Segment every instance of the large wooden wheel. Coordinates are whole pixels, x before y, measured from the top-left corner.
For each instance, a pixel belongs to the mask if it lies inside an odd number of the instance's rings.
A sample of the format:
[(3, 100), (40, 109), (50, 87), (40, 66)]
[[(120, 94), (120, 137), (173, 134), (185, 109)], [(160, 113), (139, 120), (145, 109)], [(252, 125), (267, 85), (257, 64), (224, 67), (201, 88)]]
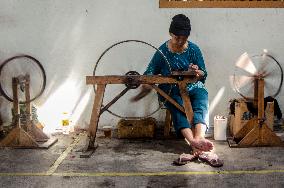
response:
[(279, 62), (272, 56), (266, 53), (258, 55), (249, 56), (248, 53), (243, 53), (237, 61), (235, 65), (235, 70), (233, 80), (234, 88), (237, 92), (239, 94), (244, 98), (248, 100), (255, 100), (255, 80), (259, 78), (264, 79), (264, 97), (270, 96), (274, 98), (280, 93), (282, 87), (283, 81), (283, 71), (281, 66)]
[[(155, 52), (158, 52), (163, 58), (166, 65), (169, 69), (169, 73), (171, 72), (171, 68), (170, 64), (165, 56), (158, 48), (151, 44), (140, 40), (125, 40), (113, 44), (106, 49), (99, 57), (95, 64), (93, 71), (93, 76), (108, 76), (115, 75), (122, 76), (141, 75), (146, 68), (145, 66), (150, 62), (151, 58)], [(139, 101), (138, 103), (134, 104), (127, 103), (118, 100), (123, 97), (129, 98), (132, 96), (134, 96), (137, 91), (133, 90), (137, 88), (141, 85), (139, 84), (125, 84), (123, 85), (119, 85), (113, 86), (106, 88), (106, 93), (113, 93), (118, 91), (116, 90), (120, 90), (119, 94), (115, 98), (113, 95), (109, 95), (105, 96), (104, 103), (109, 102), (106, 104), (102, 104), (104, 110), (115, 116), (119, 118), (128, 119), (141, 119), (149, 117), (158, 112), (162, 105), (157, 99), (154, 99), (145, 111), (144, 114), (135, 115), (134, 111), (129, 111), (129, 109), (137, 109), (139, 105), (141, 109), (143, 101)], [(115, 107), (121, 111), (116, 113), (112, 108)], [(126, 68), (124, 65), (125, 61), (130, 62)], [(94, 85), (94, 92), (96, 92), (96, 85)], [(138, 54), (133, 58), (133, 53)]]
[[(19, 94), (18, 99), (20, 103), (25, 103), (33, 101), (39, 97), (44, 91), (46, 84), (46, 76), (45, 71), (43, 67), (39, 61), (35, 58), (31, 56), (27, 55), (18, 55), (7, 59), (1, 64), (0, 69), (0, 75), (1, 79), (0, 84), (0, 92), (8, 101), (13, 102), (13, 90), (11, 82), (12, 82), (12, 78), (18, 78), (20, 82), (19, 84), (21, 92)], [(30, 95), (30, 100), (26, 101), (24, 90), (24, 82), (25, 81), (21, 82), (27, 74), (29, 75)]]

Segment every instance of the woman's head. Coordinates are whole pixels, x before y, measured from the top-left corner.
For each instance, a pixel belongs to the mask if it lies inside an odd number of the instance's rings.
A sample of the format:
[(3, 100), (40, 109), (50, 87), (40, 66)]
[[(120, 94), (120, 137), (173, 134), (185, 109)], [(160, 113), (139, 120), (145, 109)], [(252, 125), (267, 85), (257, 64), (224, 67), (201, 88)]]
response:
[(190, 34), (191, 28), (190, 19), (186, 16), (182, 14), (177, 14), (179, 15), (175, 15), (172, 19), (172, 21), (170, 25), (169, 32), (175, 35), (176, 36), (183, 36), (188, 37)]

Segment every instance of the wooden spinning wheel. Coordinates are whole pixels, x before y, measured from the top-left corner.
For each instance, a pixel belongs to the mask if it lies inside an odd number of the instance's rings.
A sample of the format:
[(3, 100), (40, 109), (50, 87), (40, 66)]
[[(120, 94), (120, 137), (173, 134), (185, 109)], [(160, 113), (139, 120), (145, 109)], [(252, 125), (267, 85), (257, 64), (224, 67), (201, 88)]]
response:
[[(193, 115), (190, 100), (186, 88), (188, 83), (192, 83), (197, 81), (196, 73), (191, 71), (179, 72), (172, 72), (168, 76), (156, 75), (139, 75), (139, 73), (135, 71), (130, 71), (123, 75), (110, 75), (96, 76), (95, 71), (98, 63), (97, 61), (95, 68), (93, 76), (86, 76), (86, 83), (94, 86), (95, 90), (95, 97), (91, 117), (88, 138), (88, 145), (85, 149), (88, 151), (93, 151), (95, 148), (95, 142), (97, 129), (100, 115), (104, 112), (108, 110), (111, 105), (115, 103), (118, 99), (131, 89), (136, 89), (142, 84), (146, 84), (153, 88), (154, 90), (175, 106), (180, 110), (185, 113), (189, 122), (192, 122)], [(166, 93), (154, 84), (176, 84), (180, 87), (180, 92), (184, 102), (184, 107), (181, 106)], [(107, 104), (103, 106), (103, 100), (106, 86), (110, 84), (122, 84), (126, 86), (126, 88), (116, 96)], [(150, 46), (158, 51), (165, 58), (165, 56), (158, 49), (151, 45), (143, 41), (131, 40), (116, 43), (110, 47), (100, 56), (99, 61), (104, 54), (111, 48), (119, 44), (127, 42), (138, 42)], [(165, 63), (166, 61), (171, 71), (168, 61), (165, 59)]]
[[(8, 101), (13, 102), (13, 118), (12, 125), (13, 129), (9, 133), (0, 143), (0, 147), (28, 148), (47, 148), (58, 140), (54, 138), (50, 139), (42, 130), (37, 127), (31, 119), (31, 102), (37, 99), (43, 92), (45, 88), (46, 82), (46, 77), (45, 72), (43, 67), (39, 61), (33, 57), (28, 55), (19, 55), (10, 58), (6, 60), (1, 64), (0, 69), (0, 75), (1, 79), (0, 84), (0, 92)], [(24, 106), (24, 111), (25, 121), (21, 120), (19, 111), (20, 109), (20, 104)]]
[(236, 91), (244, 98), (248, 101), (250, 101), (253, 103), (253, 107), (257, 109), (257, 115), (247, 122), (241, 130), (234, 136), (234, 140), (238, 142), (237, 144), (233, 144), (232, 140), (229, 141), (230, 146), (244, 147), (255, 146), (283, 146), (283, 143), (279, 137), (269, 128), (265, 122), (266, 118), (265, 116), (264, 101), (264, 97), (269, 96), (276, 97), (279, 93), (281, 89), (283, 81), (283, 71), (280, 65), (275, 58), (270, 55), (266, 53), (250, 57), (246, 52), (237, 60), (236, 64), (235, 73), (233, 79), (233, 83)]

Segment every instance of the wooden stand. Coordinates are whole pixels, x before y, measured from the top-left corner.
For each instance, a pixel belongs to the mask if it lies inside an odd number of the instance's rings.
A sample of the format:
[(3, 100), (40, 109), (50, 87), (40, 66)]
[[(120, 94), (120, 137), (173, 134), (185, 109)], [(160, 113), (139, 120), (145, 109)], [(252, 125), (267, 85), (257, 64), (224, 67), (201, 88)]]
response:
[[(157, 91), (159, 94), (165, 98), (176, 107), (181, 111), (185, 113), (188, 121), (192, 123), (193, 115), (190, 99), (189, 98), (186, 87), (188, 83), (196, 82), (196, 77), (194, 72), (173, 72), (173, 75), (168, 76), (152, 75), (154, 76), (144, 75), (137, 75), (115, 76), (86, 76), (86, 83), (91, 85), (95, 85), (97, 86), (95, 98), (94, 100), (90, 123), (89, 132), (89, 139), (88, 143), (87, 150), (92, 150), (96, 148), (94, 146), (95, 142), (96, 134), (100, 115), (105, 111), (130, 89), (128, 87), (124, 90), (109, 103), (102, 108), (102, 104), (105, 91), (106, 84), (121, 84), (132, 85), (147, 84)], [(181, 106), (173, 99), (166, 93), (154, 84), (177, 84), (180, 89), (181, 96), (184, 102), (184, 107)]]
[[(256, 78), (255, 81), (255, 85), (254, 94), (255, 96), (254, 105), (257, 106), (258, 112), (257, 118), (253, 118), (247, 122), (247, 124), (240, 129), (236, 134), (233, 139), (228, 139), (228, 144), (229, 142), (230, 147), (243, 147), (266, 146), (284, 146), (282, 140), (269, 128), (265, 122), (264, 107), (264, 79), (262, 78)], [(240, 141), (236, 143), (235, 140), (240, 140)]]
[[(0, 143), (0, 147), (26, 148), (48, 148), (58, 140), (55, 138), (50, 139), (46, 134), (44, 134), (42, 130), (36, 127), (33, 123), (30, 118), (31, 111), (30, 102), (30, 90), (29, 92), (30, 84), (30, 78), (28, 74), (23, 77), (17, 78), (12, 78), (13, 101), (13, 112), (14, 120), (13, 125), (15, 126), (9, 133)], [(19, 107), (18, 90), (18, 86), (20, 82), (24, 82), (26, 104), (26, 116), (27, 114), (26, 123), (22, 126), (20, 120)]]
[[(257, 120), (257, 117), (253, 116), (253, 112), (251, 112), (250, 111), (247, 106), (247, 102), (245, 99), (241, 98), (239, 99), (237, 99), (231, 103), (234, 105), (230, 107), (234, 108), (233, 109), (234, 113), (229, 115), (229, 129), (230, 135), (235, 137), (242, 128), (248, 124), (250, 124), (252, 119)], [(265, 118), (266, 118), (265, 122), (270, 129), (273, 130), (274, 118), (274, 102), (267, 102), (265, 110)], [(247, 113), (250, 112), (250, 113), (246, 115), (248, 116), (244, 116), (245, 113)], [(256, 122), (254, 124), (258, 122), (256, 120)]]

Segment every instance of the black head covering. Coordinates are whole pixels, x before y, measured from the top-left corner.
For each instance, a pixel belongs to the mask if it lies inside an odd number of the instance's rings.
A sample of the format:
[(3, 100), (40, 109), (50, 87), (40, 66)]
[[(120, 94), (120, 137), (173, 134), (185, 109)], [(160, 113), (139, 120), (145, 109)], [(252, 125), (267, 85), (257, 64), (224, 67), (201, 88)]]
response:
[(172, 21), (170, 25), (169, 32), (172, 33), (177, 36), (189, 36), (190, 34), (191, 28), (190, 19), (186, 16), (182, 14), (177, 14), (179, 15), (175, 15), (172, 19)]

